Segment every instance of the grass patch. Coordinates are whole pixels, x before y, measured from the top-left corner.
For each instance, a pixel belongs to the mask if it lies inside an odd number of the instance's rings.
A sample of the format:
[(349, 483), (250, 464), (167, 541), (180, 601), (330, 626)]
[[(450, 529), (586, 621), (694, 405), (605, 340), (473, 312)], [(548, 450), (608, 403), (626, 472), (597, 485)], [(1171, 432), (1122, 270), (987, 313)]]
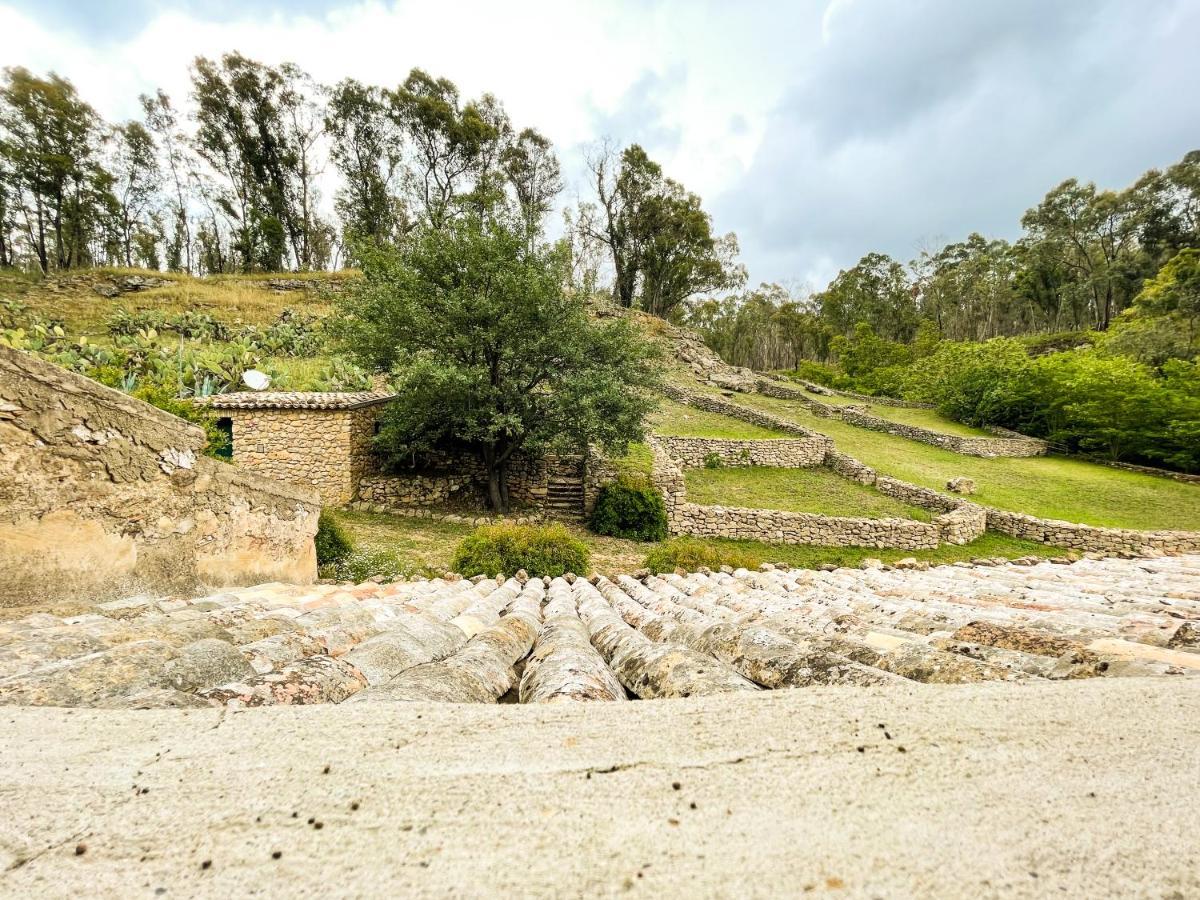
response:
[(636, 480), (649, 478), (653, 463), (653, 457), (648, 445), (643, 443), (632, 443), (624, 456), (609, 459), (620, 477)]
[(978, 492), (970, 499), (985, 505), (1042, 517), (1094, 525), (1140, 529), (1200, 530), (1200, 486), (1063, 457), (1003, 458), (988, 459), (963, 455), (914, 441), (864, 429), (837, 420), (817, 418), (795, 402), (755, 394), (736, 396), (736, 402), (775, 414), (832, 437), (837, 447), (883, 474), (942, 491), (948, 479), (959, 476), (974, 478)]
[(882, 406), (869, 406), (870, 414), (897, 423), (925, 428), (944, 434), (966, 437), (995, 437), (987, 431), (957, 422), (942, 416), (932, 409)]
[(694, 408), (664, 398), (650, 420), (651, 430), (663, 436), (732, 439), (768, 439), (794, 437), (783, 432), (759, 426), (720, 414)]
[(1015, 558), (1029, 556), (1044, 558), (1064, 555), (1066, 550), (993, 533), (987, 533), (967, 545), (944, 545), (935, 549), (908, 550), (849, 547), (834, 548), (810, 546), (771, 544), (749, 540), (684, 538), (676, 538), (655, 548), (644, 561), (644, 565), (654, 571), (672, 571), (679, 565), (692, 571), (702, 564), (716, 569), (721, 565), (755, 568), (763, 562), (780, 563), (797, 568), (817, 568), (823, 565), (857, 567), (865, 558), (877, 558), (888, 564), (908, 557), (926, 561), (932, 565), (947, 564), (979, 558)]
[(796, 469), (759, 467), (731, 467), (715, 469), (690, 469), (684, 474), (689, 502), (710, 505), (719, 505), (868, 518), (902, 518), (929, 522), (933, 516), (929, 510), (909, 505), (881, 493), (873, 487), (859, 484), (823, 468)]
[(389, 552), (395, 554), (409, 574), (437, 575), (450, 570), (453, 553), (459, 542), (473, 531), (473, 527), (469, 525), (344, 509), (325, 510), (347, 533), (358, 550), (368, 552)]
[(254, 282), (289, 276), (231, 276), (195, 278), (168, 273), (156, 273), (139, 270), (101, 270), (97, 277), (107, 274), (135, 274), (169, 279), (171, 283), (144, 291), (124, 294), (113, 298), (103, 297), (86, 288), (58, 291), (52, 289), (53, 280), (29, 285), (20, 296), (42, 317), (63, 321), (65, 329), (72, 335), (85, 335), (90, 338), (107, 336), (106, 322), (119, 308), (134, 312), (151, 309), (169, 314), (193, 310), (207, 313), (228, 324), (244, 323), (265, 325), (275, 321), (285, 307), (320, 316), (328, 314), (332, 306), (318, 292), (298, 291), (275, 292)]

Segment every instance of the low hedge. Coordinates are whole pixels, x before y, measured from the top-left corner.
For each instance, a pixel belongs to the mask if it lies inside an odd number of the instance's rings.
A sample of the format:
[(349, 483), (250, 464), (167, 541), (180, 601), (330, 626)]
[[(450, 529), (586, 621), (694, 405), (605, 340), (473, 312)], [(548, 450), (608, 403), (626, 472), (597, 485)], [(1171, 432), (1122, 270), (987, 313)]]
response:
[(588, 547), (561, 525), (529, 526), (503, 524), (479, 527), (459, 544), (455, 552), (452, 567), (463, 576), (508, 574), (524, 569), (529, 575), (555, 577), (571, 572), (582, 574), (587, 572), (589, 561)]
[(598, 534), (642, 541), (661, 541), (667, 537), (667, 514), (662, 495), (650, 485), (628, 480), (622, 480), (601, 487), (589, 524), (590, 529)]
[(644, 562), (644, 567), (655, 573), (672, 572), (679, 567), (691, 573), (703, 567), (715, 570), (727, 565), (733, 568), (757, 569), (764, 560), (754, 554), (736, 547), (716, 545), (692, 538), (682, 537), (665, 542), (650, 552)]

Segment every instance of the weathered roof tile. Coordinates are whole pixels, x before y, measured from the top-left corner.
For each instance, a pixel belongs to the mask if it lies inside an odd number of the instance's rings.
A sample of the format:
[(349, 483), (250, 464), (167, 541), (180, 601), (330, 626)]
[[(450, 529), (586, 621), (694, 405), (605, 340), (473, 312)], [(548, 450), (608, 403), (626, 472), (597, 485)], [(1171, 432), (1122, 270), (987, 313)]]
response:
[(354, 392), (302, 392), (250, 391), (221, 394), (199, 399), (197, 403), (216, 409), (245, 410), (280, 409), (345, 410), (358, 408), (388, 401), (396, 396), (393, 392), (378, 390)]

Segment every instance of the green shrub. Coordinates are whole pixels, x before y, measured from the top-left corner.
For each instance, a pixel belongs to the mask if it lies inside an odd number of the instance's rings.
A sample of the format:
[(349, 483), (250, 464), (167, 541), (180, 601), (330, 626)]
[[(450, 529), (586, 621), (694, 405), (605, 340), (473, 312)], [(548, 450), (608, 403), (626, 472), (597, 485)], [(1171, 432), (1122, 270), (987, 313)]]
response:
[(706, 454), (703, 460), (703, 466), (707, 469), (719, 469), (724, 467), (724, 463), (720, 455), (714, 452), (712, 453)]
[(393, 580), (399, 577), (406, 577), (417, 573), (413, 567), (402, 562), (391, 550), (353, 550), (343, 558), (319, 567), (319, 575), (323, 578), (360, 583), (374, 577), (381, 577), (386, 580)]
[(794, 369), (786, 374), (802, 380), (830, 387), (843, 387), (848, 381), (845, 375), (833, 366), (810, 360), (800, 360)]
[(478, 528), (461, 542), (455, 552), (452, 565), (455, 570), (466, 577), (480, 574), (513, 573), (522, 568), (532, 575), (555, 577), (569, 572), (584, 573), (588, 569), (589, 553), (585, 544), (572, 536), (566, 528), (560, 525), (537, 526), (493, 525)]
[(344, 528), (331, 513), (323, 509), (320, 513), (315, 541), (317, 560), (319, 566), (341, 561), (348, 557), (354, 549), (352, 541)]
[(645, 567), (656, 573), (674, 571), (677, 567), (692, 572), (702, 567), (718, 569), (725, 564), (733, 568), (755, 569), (764, 561), (752, 553), (737, 547), (711, 543), (691, 538), (684, 537), (670, 540), (653, 549), (647, 556), (644, 562)]
[(650, 485), (626, 479), (601, 487), (589, 524), (592, 531), (599, 534), (642, 541), (660, 541), (666, 538), (667, 530), (667, 517), (665, 505), (661, 494)]

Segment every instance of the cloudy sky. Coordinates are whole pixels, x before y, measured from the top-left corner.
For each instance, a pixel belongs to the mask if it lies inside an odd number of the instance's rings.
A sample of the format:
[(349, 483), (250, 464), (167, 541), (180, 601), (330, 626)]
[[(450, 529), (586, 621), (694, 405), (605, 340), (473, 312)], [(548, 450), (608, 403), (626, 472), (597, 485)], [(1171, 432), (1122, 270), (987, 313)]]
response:
[(107, 119), (136, 116), (138, 94), (162, 86), (178, 99), (187, 93), (189, 60), (234, 49), (268, 62), (294, 61), (325, 82), (348, 76), (384, 85), (397, 84), (414, 65), (453, 79), (468, 96), (490, 91), (503, 101), (517, 126), (533, 125), (555, 140), (568, 172), (579, 174), (583, 151), (600, 138), (642, 143), (671, 175), (702, 195), (719, 231), (736, 231), (752, 280), (822, 284), (871, 249), (907, 260), (924, 248), (980, 231), (990, 236), (1016, 236), (1020, 214), (1059, 181), (1072, 176), (1114, 187), (1126, 186), (1147, 168), (1166, 166), (1200, 144), (1200, 0), (817, 0), (718, 2), (417, 2), (353, 0), (0, 0), (0, 63), (63, 73)]

